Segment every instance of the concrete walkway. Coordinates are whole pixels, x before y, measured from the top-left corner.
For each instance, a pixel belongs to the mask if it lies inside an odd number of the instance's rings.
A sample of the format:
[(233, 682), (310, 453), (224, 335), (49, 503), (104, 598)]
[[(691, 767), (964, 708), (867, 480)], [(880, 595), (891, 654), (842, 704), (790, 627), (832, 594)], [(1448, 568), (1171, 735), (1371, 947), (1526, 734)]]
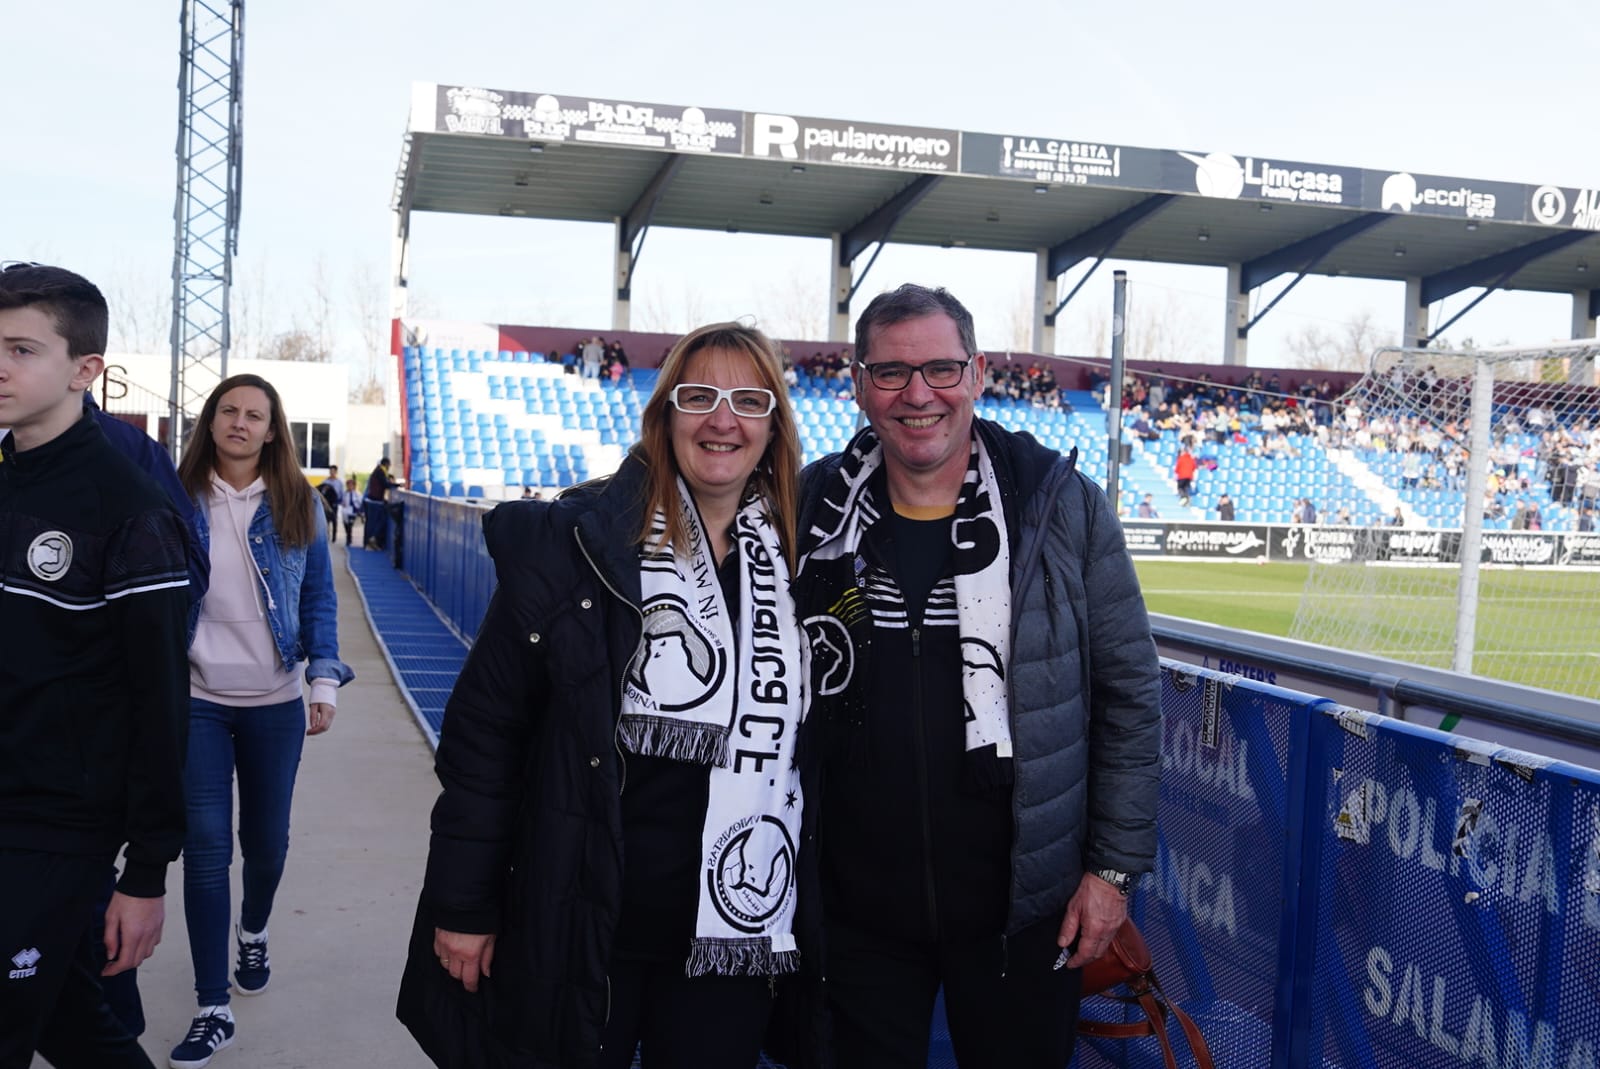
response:
[[(333, 551), (343, 659), (356, 671), (356, 680), (341, 690), (336, 718), (327, 734), (307, 739), (294, 799), (288, 864), (270, 922), (272, 977), (269, 989), (256, 997), (232, 997), (238, 1028), (233, 1045), (214, 1056), (211, 1069), (309, 1069), (380, 1066), (384, 1069), (426, 1069), (431, 1065), (394, 1017), (394, 1004), (426, 855), (428, 816), (438, 790), (429, 749), (403, 702), (362, 611), (342, 544)], [(164, 938), (154, 957), (140, 969), (139, 984), (148, 1021), (142, 1044), (156, 1065), (165, 1068), (171, 1048), (184, 1037), (195, 1009), (194, 983), (184, 919), (181, 860), (169, 869)], [(233, 912), (238, 910), (239, 863), (235, 846)]]

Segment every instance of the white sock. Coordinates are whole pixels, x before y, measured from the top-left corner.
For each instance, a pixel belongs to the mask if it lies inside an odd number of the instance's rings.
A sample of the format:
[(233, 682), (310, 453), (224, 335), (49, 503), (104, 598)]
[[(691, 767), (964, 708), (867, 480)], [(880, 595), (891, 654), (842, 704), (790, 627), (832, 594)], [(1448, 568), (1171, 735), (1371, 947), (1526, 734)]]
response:
[(232, 1022), (234, 1019), (230, 1006), (226, 1005), (201, 1006), (196, 1015), (197, 1017), (212, 1016), (218, 1016)]
[(260, 933), (253, 933), (243, 929), (242, 925), (238, 927), (239, 939), (244, 942), (253, 943), (258, 943), (265, 942), (267, 938), (267, 932), (264, 928)]

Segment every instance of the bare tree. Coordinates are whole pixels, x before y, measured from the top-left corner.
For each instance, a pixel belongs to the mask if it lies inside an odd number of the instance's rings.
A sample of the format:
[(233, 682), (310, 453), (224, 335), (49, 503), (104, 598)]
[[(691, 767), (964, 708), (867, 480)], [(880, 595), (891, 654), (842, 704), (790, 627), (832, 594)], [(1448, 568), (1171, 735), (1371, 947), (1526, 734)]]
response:
[(705, 300), (702, 291), (685, 279), (682, 285), (680, 311), (675, 314), (667, 310), (668, 296), (658, 287), (650, 287), (643, 295), (634, 329), (647, 332), (675, 333), (689, 329), (705, 322)]
[(1005, 311), (1005, 346), (1010, 350), (1020, 352), (1032, 352), (1033, 304), (1031, 291), (1024, 289), (1013, 291), (1011, 302)]
[(389, 353), (389, 319), (387, 315), (387, 295), (384, 290), (383, 275), (370, 260), (352, 266), (348, 282), (349, 311), (355, 322), (362, 350), (357, 383), (350, 391), (350, 400), (355, 403), (376, 404), (384, 400), (385, 363)]
[(148, 265), (138, 265), (124, 261), (115, 264), (101, 284), (110, 312), (109, 348), (117, 351), (146, 354), (171, 352), (172, 292), (170, 278), (164, 278)]
[(1289, 336), (1285, 344), (1294, 363), (1309, 370), (1318, 371), (1363, 371), (1374, 351), (1395, 344), (1394, 336), (1377, 328), (1370, 311), (1364, 310), (1349, 317), (1335, 330), (1328, 330), (1314, 323), (1308, 324)]
[(813, 274), (801, 271), (798, 267), (792, 267), (786, 277), (763, 288), (756, 296), (755, 308), (763, 329), (771, 336), (796, 339), (819, 340), (826, 335), (827, 327), (825, 285)]
[(297, 326), (289, 330), (273, 335), (259, 354), (259, 359), (299, 362), (330, 362), (332, 354), (320, 345), (314, 332)]
[(258, 255), (253, 262), (236, 264), (231, 295), (231, 350), (233, 355), (242, 359), (261, 358), (271, 338), (272, 329), (268, 295), (268, 273), (265, 258)]
[(1205, 329), (1194, 310), (1169, 290), (1130, 287), (1127, 317), (1126, 357), (1131, 360), (1158, 360), (1178, 362), (1203, 362), (1211, 355), (1204, 342)]

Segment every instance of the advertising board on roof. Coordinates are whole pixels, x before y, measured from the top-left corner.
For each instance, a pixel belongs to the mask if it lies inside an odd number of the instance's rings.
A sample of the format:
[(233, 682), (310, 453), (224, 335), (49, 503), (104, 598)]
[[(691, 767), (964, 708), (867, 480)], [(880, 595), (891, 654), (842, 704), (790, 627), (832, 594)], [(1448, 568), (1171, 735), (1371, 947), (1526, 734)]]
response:
[(1360, 169), (1319, 164), (1289, 163), (1247, 156), (1242, 159), (1223, 152), (1202, 153), (1164, 152), (1164, 172), (1173, 192), (1193, 192), (1220, 199), (1259, 199), (1334, 206), (1358, 206), (1361, 201), (1363, 173)]
[(1520, 184), (1471, 180), (1398, 171), (1380, 179), (1381, 172), (1369, 172), (1363, 204), (1366, 209), (1488, 220), (1496, 219), (1518, 221), (1523, 217), (1529, 189)]
[(1118, 188), (1160, 189), (1161, 164), (1159, 151), (1100, 142), (1008, 134), (961, 133), (961, 169), (964, 174), (1019, 178), (1057, 185), (1100, 185)]
[(954, 130), (854, 122), (766, 113), (748, 113), (746, 138), (747, 154), (754, 157), (932, 173), (956, 172), (959, 162), (960, 134)]
[(1529, 205), (1529, 215), (1532, 220), (1545, 225), (1584, 230), (1600, 230), (1600, 189), (1575, 189), (1550, 185), (1542, 185), (1533, 190)]
[(469, 87), (439, 85), (435, 132), (483, 134), (553, 142), (573, 141), (656, 150), (737, 155), (742, 152), (743, 117), (741, 112), (697, 107), (614, 101), (586, 97), (500, 91)]

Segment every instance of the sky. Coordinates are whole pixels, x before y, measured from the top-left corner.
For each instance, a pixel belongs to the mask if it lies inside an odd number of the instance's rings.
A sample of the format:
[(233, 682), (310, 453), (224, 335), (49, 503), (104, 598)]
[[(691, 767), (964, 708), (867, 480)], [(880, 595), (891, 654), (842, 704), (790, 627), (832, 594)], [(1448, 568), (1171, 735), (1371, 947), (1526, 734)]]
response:
[[(1182, 0), (888, 4), (813, 0), (801, 4), (610, 2), (251, 0), (245, 11), (243, 208), (236, 276), (252, 338), (317, 322), (317, 291), (325, 296), (338, 358), (358, 364), (363, 310), (387, 309), (392, 190), (414, 81), (1100, 141), (1543, 184), (1600, 187), (1591, 69), (1600, 49), (1600, 19), (1580, 0), (1226, 4)], [(0, 258), (60, 262), (104, 284), (128, 347), (165, 351), (165, 332), (152, 327), (171, 291), (180, 0), (94, 0), (49, 4), (0, 0), (11, 90), (0, 105)], [(413, 217), (411, 311), (438, 318), (609, 329), (613, 264), (611, 226), (419, 213)], [(823, 336), (829, 248), (825, 241), (654, 229), (634, 284), (634, 329), (683, 330), (701, 321), (751, 315), (776, 334)], [(1060, 319), (1057, 351), (1087, 354), (1101, 347), (1114, 267), (1130, 272), (1134, 330), (1151, 315), (1196, 358), (1220, 358), (1225, 288), (1222, 271), (1109, 260)], [(995, 351), (1016, 344), (1020, 307), (1032, 297), (1032, 255), (887, 246), (856, 298), (856, 312), (878, 291), (908, 280), (947, 286), (975, 312), (980, 345)], [(1309, 326), (1331, 332), (1365, 312), (1383, 332), (1399, 335), (1402, 284), (1309, 277), (1251, 333), (1252, 365), (1290, 365), (1291, 339)], [(1496, 293), (1450, 330), (1485, 344), (1546, 342), (1570, 331), (1570, 297)], [(1471, 290), (1433, 308), (1435, 324), (1472, 298)]]

